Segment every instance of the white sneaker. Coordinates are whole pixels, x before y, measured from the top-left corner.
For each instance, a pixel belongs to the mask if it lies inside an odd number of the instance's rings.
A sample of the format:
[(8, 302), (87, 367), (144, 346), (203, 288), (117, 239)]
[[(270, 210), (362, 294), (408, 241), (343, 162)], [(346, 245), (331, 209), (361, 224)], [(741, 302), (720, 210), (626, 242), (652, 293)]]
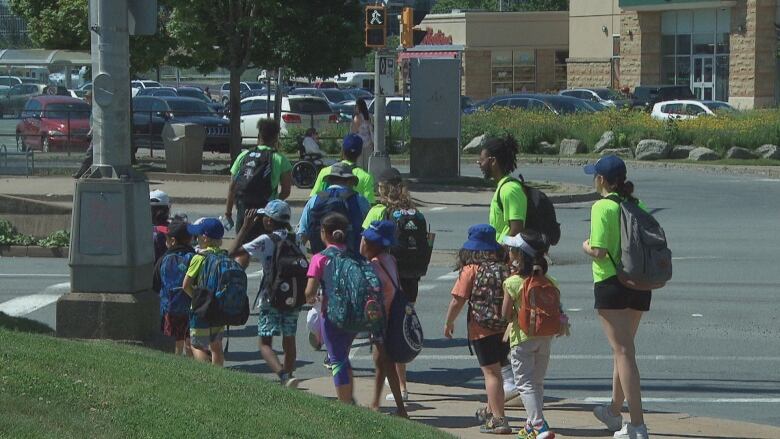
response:
[[(402, 399), (404, 402), (408, 401), (408, 391), (405, 391), (405, 390), (401, 392), (402, 398)], [(391, 393), (390, 393), (386, 395), (386, 401), (395, 401), (394, 395)]]
[(623, 426), (624, 428), (622, 417), (620, 414), (616, 415), (612, 415), (607, 405), (601, 405), (594, 407), (593, 412), (594, 416), (607, 427), (608, 430), (615, 432), (619, 431)]
[(646, 425), (634, 426), (629, 423), (623, 425), (621, 430), (614, 433), (613, 437), (616, 439), (646, 439), (649, 437)]

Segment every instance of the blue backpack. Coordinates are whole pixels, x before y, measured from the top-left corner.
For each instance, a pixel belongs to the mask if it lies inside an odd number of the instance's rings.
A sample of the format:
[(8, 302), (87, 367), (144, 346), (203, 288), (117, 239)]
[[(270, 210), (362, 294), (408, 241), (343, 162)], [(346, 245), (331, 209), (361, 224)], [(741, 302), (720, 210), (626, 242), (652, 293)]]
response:
[(329, 188), (328, 190), (318, 193), (313, 206), (309, 212), (308, 227), (308, 236), (313, 254), (322, 252), (326, 247), (321, 238), (321, 221), (328, 214), (334, 212), (340, 213), (348, 219), (350, 225), (347, 231), (347, 247), (354, 254), (359, 254), (359, 248), (361, 237), (363, 217), (358, 202), (358, 193), (350, 189)]
[(177, 252), (164, 255), (160, 267), (160, 272), (161, 288), (159, 293), (160, 297), (160, 315), (167, 314), (174, 316), (187, 316), (189, 312), (191, 303), (191, 299), (182, 288), (183, 281), (194, 253), (190, 252)]
[(244, 269), (234, 260), (225, 253), (206, 253), (204, 262), (199, 274), (198, 285), (192, 298), (192, 308), (193, 312), (213, 325), (243, 325), (247, 322), (249, 315), (249, 299), (247, 293), (247, 278)]
[(395, 292), (387, 319), (387, 327), (384, 341), (388, 356), (396, 363), (409, 363), (421, 352), (424, 340), (422, 327), (414, 306), (407, 299), (405, 294), (392, 278), (387, 270), (381, 266), (393, 284)]
[(322, 253), (329, 259), (324, 271), (323, 287), (327, 303), (325, 314), (327, 319), (339, 328), (351, 332), (357, 332), (368, 331), (373, 333), (382, 330), (384, 325), (384, 310), (382, 289), (380, 281), (370, 263), (351, 257), (348, 253), (334, 247), (330, 247)]

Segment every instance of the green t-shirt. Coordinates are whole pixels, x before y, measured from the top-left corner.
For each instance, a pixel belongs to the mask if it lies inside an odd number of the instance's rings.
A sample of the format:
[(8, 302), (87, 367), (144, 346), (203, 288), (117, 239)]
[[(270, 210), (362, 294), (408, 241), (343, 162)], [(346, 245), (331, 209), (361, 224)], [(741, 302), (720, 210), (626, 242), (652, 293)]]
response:
[[(512, 179), (512, 176), (504, 176), (498, 183), (496, 192), (493, 197), (490, 205), (489, 220), (489, 224), (495, 228), (497, 232), (497, 242), (502, 243), (504, 237), (507, 236), (510, 230), (510, 221), (514, 220), (525, 221), (527, 213), (527, 198), (522, 186), (518, 183), (509, 182), (502, 184), (508, 179)], [(498, 197), (501, 196), (501, 203), (503, 209), (499, 208)]]
[(385, 212), (387, 208), (381, 204), (375, 204), (369, 211), (362, 225), (363, 230), (368, 229), (372, 222), (377, 221), (381, 221), (385, 219)]
[[(353, 168), (352, 173), (357, 177), (358, 181), (357, 187), (355, 187), (355, 191), (363, 195), (372, 206), (376, 201), (375, 192), (375, 185), (373, 176), (361, 168), (356, 166), (356, 164), (347, 160), (342, 160), (342, 162), (354, 167)], [(331, 167), (329, 166), (320, 170), (318, 176), (310, 194), (312, 197), (327, 189), (328, 185), (324, 178), (331, 173)]]
[[(515, 317), (510, 322), (509, 329), (509, 337), (510, 347), (515, 347), (531, 338), (523, 332), (518, 323), (517, 313), (518, 313), (521, 305), (520, 300), (522, 285), (525, 279), (518, 275), (513, 275), (505, 280), (503, 286), (505, 292), (513, 299), (513, 306), (515, 313)], [(546, 277), (557, 287), (559, 287), (557, 281), (550, 276)]]
[[(592, 265), (593, 276), (594, 282), (599, 282), (610, 278), (617, 275), (616, 268), (610, 257), (615, 261), (619, 261), (622, 255), (621, 248), (620, 213), (620, 205), (611, 200), (604, 198), (595, 203), (592, 207), (591, 212), (591, 230), (589, 239), (589, 243), (592, 248), (600, 248), (608, 250), (609, 256), (602, 258), (593, 260)], [(647, 210), (645, 205), (640, 200), (639, 204), (640, 208)], [(618, 196), (615, 192), (608, 195)]]
[[(278, 198), (278, 189), (282, 174), (292, 171), (292, 166), (288, 158), (274, 150), (272, 158), (271, 169), (272, 200)], [(245, 156), (251, 151), (248, 149), (241, 152), (231, 167), (230, 172), (232, 177), (235, 178), (239, 171)], [(270, 147), (264, 145), (260, 145), (255, 149), (258, 151), (264, 151), (268, 150), (273, 151)]]

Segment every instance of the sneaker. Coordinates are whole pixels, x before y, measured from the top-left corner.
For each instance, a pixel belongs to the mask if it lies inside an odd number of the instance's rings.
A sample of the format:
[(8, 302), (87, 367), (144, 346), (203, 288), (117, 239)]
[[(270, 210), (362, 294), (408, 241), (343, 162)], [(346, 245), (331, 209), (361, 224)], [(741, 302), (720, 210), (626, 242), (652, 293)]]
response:
[(487, 423), (485, 422), (492, 417), (492, 413), (489, 412), (487, 406), (478, 409), (475, 413), (476, 420), (481, 424)]
[(322, 345), (319, 339), (315, 333), (309, 331), (309, 335), (308, 339), (311, 346), (315, 351), (319, 351), (321, 349)]
[(615, 432), (620, 430), (623, 425), (622, 419), (622, 415), (612, 415), (609, 409), (609, 406), (605, 405), (602, 405), (594, 407), (593, 412), (594, 416), (607, 427), (608, 430)]
[(323, 361), (323, 367), (324, 367), (329, 370), (332, 370), (333, 366), (331, 364), (329, 360), (329, 357), (326, 355)]
[(619, 431), (615, 432), (613, 436), (616, 439), (646, 439), (649, 437), (646, 425), (642, 424), (638, 426), (634, 426), (629, 423), (625, 423)]
[[(401, 390), (402, 399), (404, 402), (408, 401), (408, 391), (404, 390), (402, 392)], [(390, 394), (387, 394), (385, 400), (388, 401), (395, 401), (394, 395), (392, 393), (388, 393)]]
[(550, 430), (547, 422), (543, 421), (541, 426), (533, 428), (535, 436), (534, 435), (535, 439), (555, 439), (555, 433)]
[(530, 424), (526, 424), (518, 433), (518, 439), (536, 439), (536, 433), (533, 428)]
[(296, 389), (300, 383), (302, 381), (298, 378), (290, 376), (283, 384), (284, 386), (290, 388)]
[(491, 416), (480, 428), (480, 432), (488, 434), (511, 434), (512, 432), (511, 428), (506, 417), (500, 418), (502, 417)]

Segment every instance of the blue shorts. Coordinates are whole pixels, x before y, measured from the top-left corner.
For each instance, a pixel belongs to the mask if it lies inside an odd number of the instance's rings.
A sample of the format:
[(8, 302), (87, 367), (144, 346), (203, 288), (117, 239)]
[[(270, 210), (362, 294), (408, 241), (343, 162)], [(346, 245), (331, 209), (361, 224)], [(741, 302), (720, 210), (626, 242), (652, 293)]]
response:
[(281, 311), (268, 305), (260, 307), (258, 319), (258, 336), (263, 337), (281, 336), (288, 337), (293, 337), (296, 335), (298, 323), (298, 317), (300, 313), (299, 309), (287, 311)]

